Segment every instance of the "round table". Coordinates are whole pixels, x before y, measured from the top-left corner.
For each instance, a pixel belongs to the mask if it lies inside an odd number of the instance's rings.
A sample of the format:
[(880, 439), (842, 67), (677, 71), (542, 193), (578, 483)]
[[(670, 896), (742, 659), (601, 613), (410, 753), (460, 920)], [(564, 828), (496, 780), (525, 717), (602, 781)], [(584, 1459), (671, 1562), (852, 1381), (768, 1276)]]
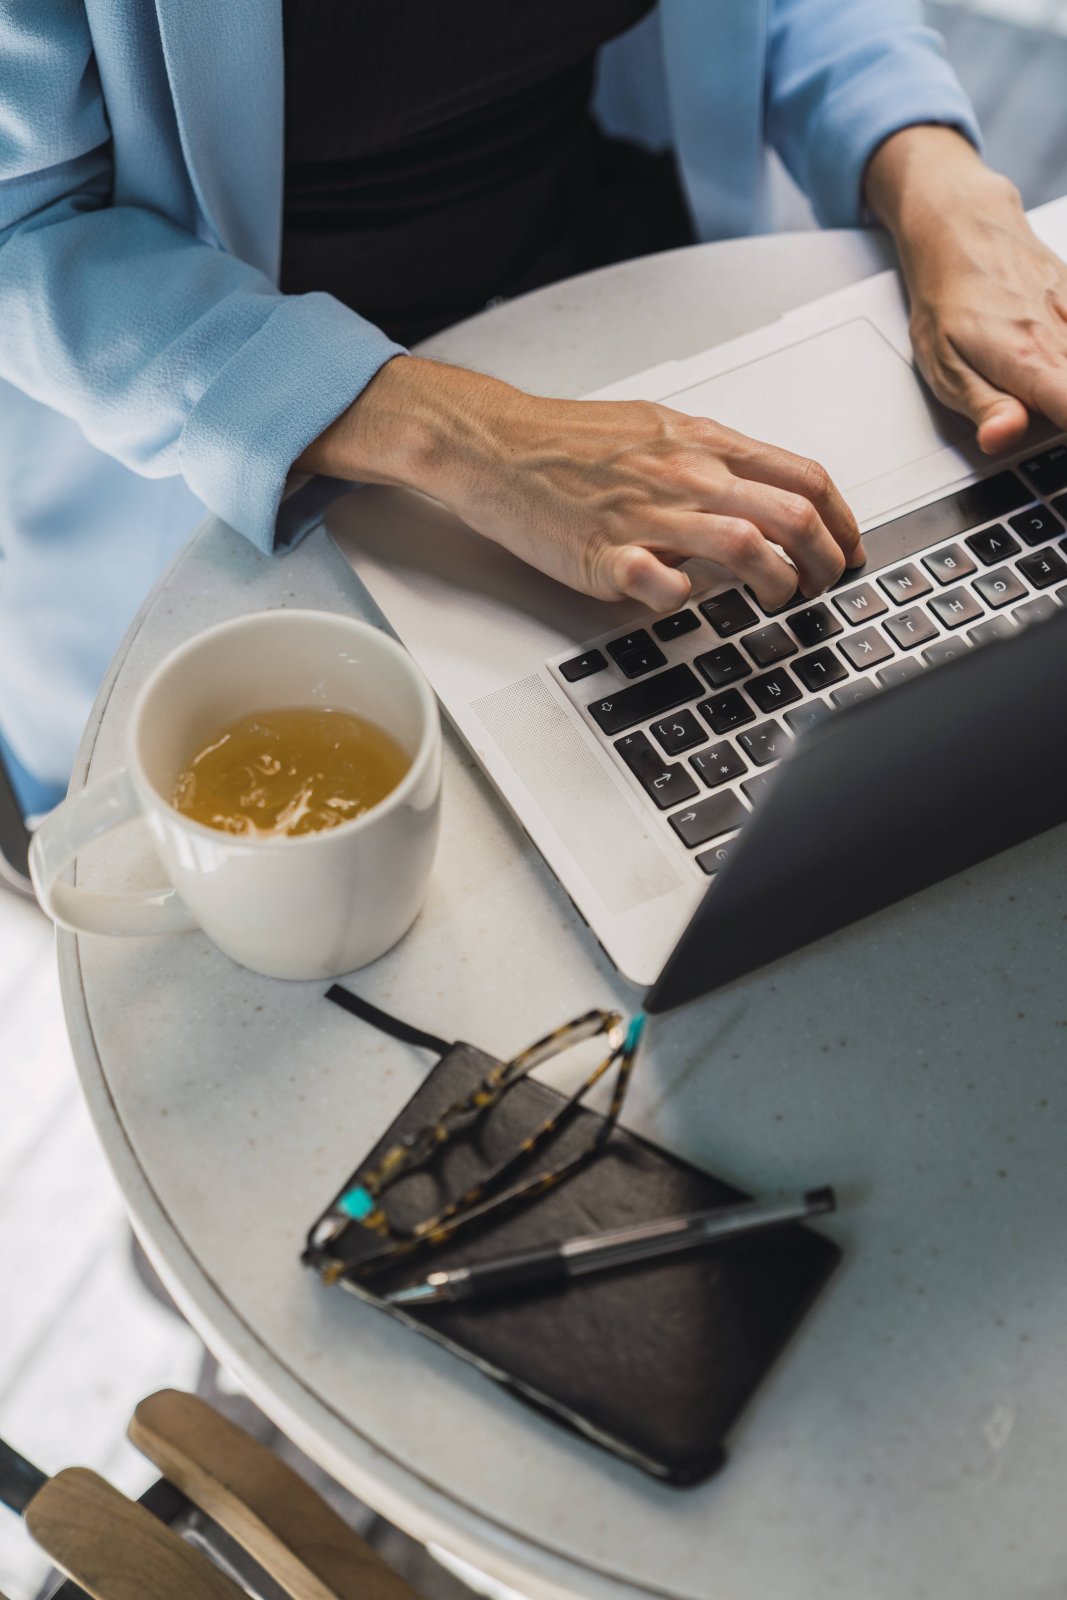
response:
[[(1067, 1559), (1061, 1485), (1067, 1434), (1067, 1286), (1061, 1218), (1067, 1205), (1067, 1028), (1061, 960), (1067, 923), (1067, 830), (1057, 829), (652, 1025), (626, 1113), (631, 1126), (749, 1191), (775, 1193), (833, 1181), (843, 1205), (827, 1229), (845, 1248), (845, 1262), (741, 1419), (720, 1475), (687, 1491), (662, 1486), (523, 1407), (463, 1363), (368, 1306), (323, 1285), (298, 1263), (304, 1230), (427, 1071), (426, 1055), (374, 1034), (323, 999), (323, 983), (283, 984), (238, 969), (197, 933), (158, 941), (59, 936), (65, 1006), (83, 1087), (142, 1242), (191, 1323), (272, 1418), (330, 1473), (387, 1517), (533, 1596), (674, 1596), (705, 1600), (905, 1600), (1028, 1600), (1060, 1593)], [(636, 1001), (456, 738), (446, 734), (444, 827), (431, 892), (421, 919), (399, 947), (353, 981), (361, 994), (445, 1038), (463, 1037), (503, 1056), (589, 1005)], [(885, 242), (866, 234), (811, 234), (696, 247), (595, 273), (492, 310), (432, 341), (425, 349), (543, 391), (576, 396), (640, 368), (735, 335), (885, 264)], [(217, 520), (207, 521), (146, 603), (113, 666), (85, 735), (76, 784), (117, 765), (132, 697), (156, 661), (191, 634), (231, 615), (284, 604), (374, 614), (353, 575), (320, 529), (284, 559), (266, 558)], [(78, 867), (81, 882), (119, 888), (161, 881), (146, 836), (137, 824), (97, 844)]]

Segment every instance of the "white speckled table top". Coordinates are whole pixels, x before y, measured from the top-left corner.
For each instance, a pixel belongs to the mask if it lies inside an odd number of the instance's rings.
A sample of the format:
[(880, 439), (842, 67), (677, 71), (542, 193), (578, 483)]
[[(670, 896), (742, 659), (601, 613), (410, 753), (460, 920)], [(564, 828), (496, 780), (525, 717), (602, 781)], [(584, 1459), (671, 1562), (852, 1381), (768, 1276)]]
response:
[[(442, 1350), (312, 1277), (297, 1259), (307, 1224), (427, 1071), (426, 1055), (374, 1035), (322, 999), (323, 984), (280, 984), (235, 967), (198, 933), (149, 941), (59, 936), (65, 999), (79, 1070), (101, 1136), (145, 1245), (191, 1322), (279, 1424), (334, 1475), (385, 1515), (532, 1595), (668, 1595), (703, 1600), (1049, 1600), (1063, 1592), (1067, 1550), (1061, 1486), (1067, 1441), (1065, 1216), (1067, 1124), (1067, 830), (1060, 828), (652, 1025), (626, 1117), (635, 1128), (751, 1191), (771, 1193), (832, 1181), (843, 1205), (827, 1230), (845, 1247), (846, 1261), (735, 1430), (725, 1471), (697, 1489), (666, 1489), (533, 1414)], [(634, 1003), (552, 877), (454, 738), (447, 737), (443, 836), (426, 910), (403, 944), (353, 981), (362, 994), (433, 1031), (505, 1054), (592, 1003)], [(577, 395), (638, 368), (736, 334), (882, 265), (877, 240), (842, 233), (699, 247), (581, 278), (487, 313), (426, 347), (542, 390)], [(148, 670), (174, 645), (209, 624), (244, 611), (291, 604), (371, 614), (356, 580), (320, 530), (284, 559), (265, 559), (228, 528), (209, 520), (147, 603), (118, 657), (86, 734), (78, 781), (118, 764), (130, 702)], [(86, 853), (78, 881), (119, 888), (159, 880), (145, 835), (133, 824)]]

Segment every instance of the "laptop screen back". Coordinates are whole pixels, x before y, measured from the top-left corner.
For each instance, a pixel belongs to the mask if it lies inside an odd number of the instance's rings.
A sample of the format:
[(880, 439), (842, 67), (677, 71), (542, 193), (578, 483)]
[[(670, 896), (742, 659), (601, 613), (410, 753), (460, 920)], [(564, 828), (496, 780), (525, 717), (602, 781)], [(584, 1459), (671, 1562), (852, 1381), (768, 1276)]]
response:
[(645, 1001), (648, 1012), (664, 1012), (1067, 819), (1067, 722), (1061, 698), (1067, 675), (1067, 618), (1065, 614), (1031, 626), (1016, 639), (990, 644), (836, 715), (802, 737), (776, 770), (771, 786), (743, 830), (737, 848), (711, 885)]

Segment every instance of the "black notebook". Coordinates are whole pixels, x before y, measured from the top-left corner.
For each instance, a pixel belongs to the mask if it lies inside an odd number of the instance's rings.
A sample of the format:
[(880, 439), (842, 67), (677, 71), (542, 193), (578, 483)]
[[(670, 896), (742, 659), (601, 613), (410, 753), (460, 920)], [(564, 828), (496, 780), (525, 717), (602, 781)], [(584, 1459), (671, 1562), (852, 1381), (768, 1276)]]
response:
[[(538, 1409), (664, 1481), (680, 1485), (704, 1479), (722, 1463), (726, 1434), (840, 1258), (838, 1247), (805, 1224), (721, 1246), (708, 1246), (668, 1259), (600, 1272), (571, 1283), (483, 1301), (385, 1309), (425, 1333)], [(746, 1200), (745, 1193), (617, 1127), (598, 1158), (521, 1210), (464, 1230), (447, 1244), (352, 1287), (369, 1299), (440, 1270), (613, 1227)], [(426, 1217), (448, 1198), (462, 1192), (558, 1106), (563, 1096), (543, 1083), (528, 1079), (515, 1086), (491, 1113), (437, 1151), (429, 1167), (403, 1180), (388, 1202), (400, 1218)], [(365, 1171), (406, 1133), (423, 1126), (479, 1083), (495, 1062), (475, 1047), (459, 1043), (448, 1050), (390, 1128), (356, 1169)], [(355, 1264), (378, 1244), (354, 1223), (325, 1252), (308, 1243), (304, 1260), (322, 1271), (339, 1262)], [(583, 1109), (552, 1145), (552, 1165), (589, 1142), (588, 1128), (579, 1124), (596, 1114)], [(353, 1186), (354, 1173), (337, 1194)]]

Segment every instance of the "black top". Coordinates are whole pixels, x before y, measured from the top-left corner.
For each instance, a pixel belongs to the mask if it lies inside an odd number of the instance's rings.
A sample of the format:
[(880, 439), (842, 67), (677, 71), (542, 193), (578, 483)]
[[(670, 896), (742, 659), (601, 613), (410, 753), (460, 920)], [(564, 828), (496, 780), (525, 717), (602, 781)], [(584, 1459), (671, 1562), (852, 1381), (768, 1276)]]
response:
[(672, 159), (603, 136), (589, 114), (596, 49), (649, 11), (654, 0), (538, 0), (537, 5), (494, 0), (283, 0), (286, 89), (286, 166), (281, 288), (288, 293), (325, 289), (407, 344), (480, 309), (494, 297), (512, 295), (591, 267), (692, 241), (693, 233)]

